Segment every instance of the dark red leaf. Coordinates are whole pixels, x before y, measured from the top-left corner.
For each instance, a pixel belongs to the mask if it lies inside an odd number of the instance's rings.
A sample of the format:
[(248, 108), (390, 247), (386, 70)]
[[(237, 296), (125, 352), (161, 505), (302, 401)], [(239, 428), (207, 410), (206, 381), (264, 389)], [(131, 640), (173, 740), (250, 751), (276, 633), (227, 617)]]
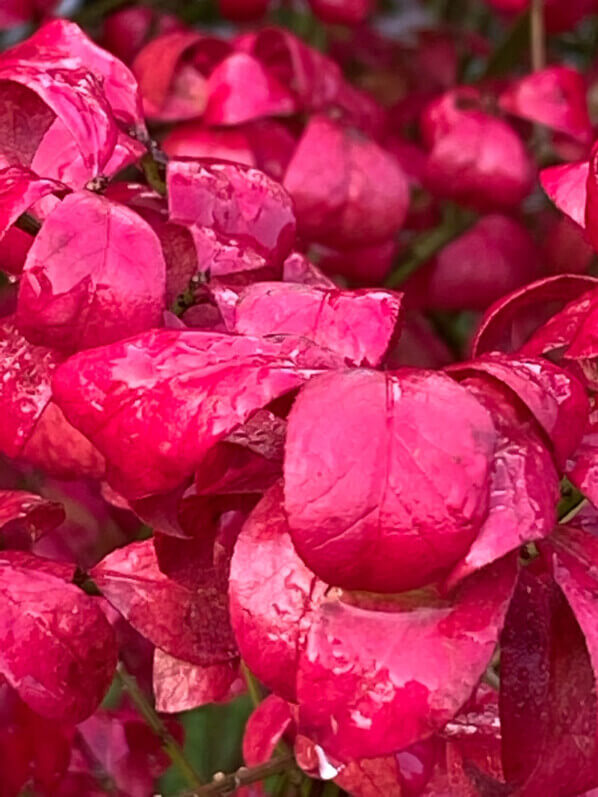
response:
[(92, 577), (106, 598), (129, 622), (136, 630), (170, 655), (188, 662), (204, 666), (231, 661), (237, 654), (229, 623), (226, 598), (213, 584), (193, 589), (169, 578), (159, 568), (153, 541), (147, 540), (131, 544), (110, 554), (91, 571)]

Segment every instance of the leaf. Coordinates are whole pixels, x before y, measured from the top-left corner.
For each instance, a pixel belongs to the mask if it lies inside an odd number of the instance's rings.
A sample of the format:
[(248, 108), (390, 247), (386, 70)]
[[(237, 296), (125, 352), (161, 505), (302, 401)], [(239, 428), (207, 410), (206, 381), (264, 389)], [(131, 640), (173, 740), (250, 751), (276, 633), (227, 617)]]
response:
[(64, 357), (47, 347), (31, 345), (17, 330), (12, 316), (0, 322), (0, 360), (4, 377), (0, 382), (0, 413), (4, 419), (0, 427), (0, 451), (11, 458), (21, 459), (43, 468), (50, 474), (62, 477), (101, 476), (104, 471), (104, 461), (101, 455), (87, 439), (66, 420), (61, 410), (51, 399), (51, 377)]
[[(53, 383), (54, 399), (74, 425), (86, 433), (108, 460), (109, 481), (127, 498), (138, 498), (177, 487), (193, 474), (210, 448), (273, 399), (295, 389), (306, 380), (325, 369), (339, 366), (338, 358), (306, 341), (292, 336), (263, 339), (188, 330), (158, 330), (108, 346), (80, 353), (69, 359), (56, 373)], [(176, 419), (176, 423), (164, 423), (163, 417)]]
[(377, 372), (358, 370), (325, 375), (314, 380), (300, 393), (289, 415), (285, 462), (285, 503), (292, 540), (305, 563), (324, 581), (349, 589), (395, 592), (422, 586), (453, 565), (466, 553), (488, 511), (488, 480), (497, 436), (490, 415), (468, 391), (440, 374), (427, 371)]
[(203, 119), (207, 125), (238, 125), (264, 117), (287, 116), (294, 114), (297, 109), (296, 102), (288, 88), (278, 82), (256, 58), (246, 53), (233, 53), (222, 61), (212, 72), (207, 83), (207, 102)]
[[(279, 268), (291, 249), (295, 236), (295, 219), (291, 200), (281, 186), (258, 170), (236, 164), (206, 160), (185, 161), (170, 160), (167, 169), (167, 182), (170, 220), (190, 229), (198, 249), (198, 258), (202, 271), (221, 273), (219, 245), (223, 245), (225, 254), (228, 246), (244, 250), (264, 260), (257, 260), (253, 268), (260, 268), (267, 264)], [(213, 252), (208, 256), (204, 250), (207, 240), (212, 240)], [(247, 267), (231, 267), (223, 272), (242, 270)]]
[(0, 537), (3, 547), (25, 549), (47, 532), (59, 526), (65, 520), (65, 511), (61, 504), (28, 492), (18, 490), (0, 490)]
[(204, 666), (231, 661), (236, 658), (237, 652), (229, 621), (225, 589), (213, 583), (193, 588), (170, 578), (160, 570), (152, 539), (131, 544), (110, 554), (91, 570), (91, 575), (105, 597), (128, 621), (137, 631), (171, 656), (195, 664)]
[(270, 694), (254, 710), (245, 727), (243, 742), (243, 757), (246, 765), (252, 767), (265, 763), (269, 761), (284, 733), (291, 725), (293, 721), (291, 706), (288, 702), (275, 694)]
[(525, 286), (498, 300), (487, 310), (479, 326), (472, 343), (472, 354), (476, 357), (487, 352), (498, 351), (509, 352), (519, 350), (539, 327), (569, 302), (586, 292), (598, 286), (598, 280), (590, 275), (561, 274), (544, 278)]
[(408, 191), (406, 178), (394, 157), (373, 141), (361, 136), (323, 116), (314, 116), (307, 125), (286, 171), (283, 184), (293, 199), (300, 232), (308, 238), (328, 245), (348, 248), (382, 242), (394, 235), (402, 227), (408, 207)]
[(45, 343), (60, 349), (87, 348), (116, 340), (160, 324), (165, 292), (165, 266), (159, 240), (151, 228), (136, 213), (122, 206), (87, 191), (70, 195), (49, 215), (28, 254), (19, 293), (17, 318), (20, 329), (34, 343)]
[(580, 443), (587, 421), (589, 406), (584, 386), (577, 378), (558, 366), (544, 359), (514, 355), (510, 356), (495, 352), (478, 357), (472, 361), (448, 367), (447, 371), (452, 374), (483, 373), (507, 386), (527, 408), (551, 441), (557, 464), (562, 467)]
[(283, 505), (282, 485), (278, 484), (269, 489), (247, 520), (236, 542), (231, 563), (229, 589), (231, 621), (243, 660), (259, 680), (286, 700), (296, 701), (296, 674), (298, 657), (303, 645), (313, 611), (325, 593), (326, 585), (314, 576), (302, 562), (292, 544)]
[[(506, 209), (518, 205), (531, 190), (534, 174), (534, 167), (519, 136), (507, 123), (479, 109), (479, 94), (473, 89), (456, 89), (432, 102), (425, 110), (422, 125), (422, 133), (430, 149), (424, 183), (433, 194), (460, 202), (481, 210)], [(471, 109), (461, 110), (459, 102), (471, 104)]]
[(177, 713), (190, 710), (208, 703), (217, 702), (229, 699), (242, 689), (237, 662), (233, 661), (203, 666), (176, 659), (158, 648), (154, 652), (153, 673), (153, 687), (157, 711), (165, 713)]
[(586, 221), (587, 184), (589, 172), (589, 164), (586, 160), (578, 163), (569, 163), (545, 168), (540, 173), (540, 181), (544, 190), (559, 210), (563, 212), (581, 227), (585, 229)]
[(299, 730), (320, 745), (327, 757), (345, 762), (356, 758), (380, 756), (398, 750), (427, 737), (454, 717), (471, 694), (492, 656), (516, 581), (516, 563), (510, 556), (497, 562), (465, 581), (450, 600), (395, 611), (353, 606), (332, 597), (319, 606), (309, 631), (305, 650), (300, 658), (298, 678)]
[(531, 796), (549, 791), (555, 794), (579, 793), (596, 785), (596, 711), (595, 678), (582, 631), (562, 594), (547, 574), (530, 572), (529, 568), (521, 574), (501, 639), (501, 682), (500, 709), (503, 743), (503, 762), (507, 779), (516, 783), (519, 794)]
[(583, 75), (575, 69), (564, 66), (551, 66), (533, 72), (511, 83), (499, 96), (499, 106), (503, 111), (540, 124), (585, 143), (591, 138), (592, 131), (586, 101), (586, 83)]
[(260, 282), (249, 286), (242, 291), (235, 309), (235, 330), (240, 334), (266, 335), (273, 334), (296, 334), (310, 339), (322, 347), (331, 349), (353, 364), (375, 366), (380, 365), (392, 341), (398, 334), (402, 295), (391, 291), (362, 289), (357, 291), (345, 291), (288, 283)]
[[(0, 557), (0, 591), (3, 599), (0, 603), (0, 670), (20, 696), (32, 709), (43, 716), (73, 723), (80, 722), (97, 708), (112, 680), (116, 664), (117, 651), (112, 628), (93, 599), (56, 576), (44, 571), (44, 561), (32, 556), (25, 560), (18, 552), (3, 552)], [(32, 649), (39, 655), (31, 656)]]
[(456, 566), (446, 582), (452, 588), (463, 578), (489, 564), (525, 543), (547, 537), (552, 531), (557, 521), (556, 509), (559, 497), (559, 476), (555, 468), (551, 453), (532, 418), (519, 404), (514, 402), (508, 390), (480, 377), (466, 378), (462, 383), (490, 413), (498, 435), (489, 482), (489, 501), (488, 512), (469, 551)]

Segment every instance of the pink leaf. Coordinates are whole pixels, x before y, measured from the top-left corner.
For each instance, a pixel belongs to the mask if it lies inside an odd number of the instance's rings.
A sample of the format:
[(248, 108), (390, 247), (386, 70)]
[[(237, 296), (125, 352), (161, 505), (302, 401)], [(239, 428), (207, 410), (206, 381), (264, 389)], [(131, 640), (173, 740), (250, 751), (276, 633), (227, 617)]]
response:
[[(208, 230), (220, 241), (252, 250), (274, 266), (280, 266), (289, 253), (295, 237), (295, 220), (291, 199), (281, 187), (263, 173), (240, 164), (222, 163), (207, 161), (169, 161), (167, 172), (170, 220), (190, 228), (193, 235)], [(204, 270), (210, 267), (211, 262), (199, 257)], [(213, 257), (216, 265), (218, 256), (217, 250)]]
[(205, 122), (210, 125), (238, 125), (263, 117), (292, 115), (297, 109), (296, 102), (289, 90), (272, 76), (259, 60), (245, 53), (234, 53), (220, 63), (210, 75), (207, 85), (207, 101), (204, 117)]
[(319, 606), (308, 635), (307, 646), (300, 659), (298, 679), (299, 730), (321, 746), (327, 755), (345, 762), (355, 758), (381, 756), (425, 738), (454, 717), (471, 694), (493, 654), (516, 580), (516, 564), (513, 558), (505, 558), (468, 579), (451, 599), (413, 607), (397, 605), (396, 609), (379, 610), (354, 606), (332, 598)]
[(372, 8), (372, 0), (330, 0), (309, 0), (313, 13), (326, 23), (335, 24), (356, 25), (365, 21)]
[(375, 372), (358, 369), (315, 378), (299, 395), (289, 415), (285, 463), (285, 502), (292, 539), (305, 563), (324, 581), (350, 589), (395, 592), (421, 586), (438, 577), (442, 570), (455, 564), (471, 545), (488, 508), (488, 480), (497, 436), (489, 414), (468, 391), (440, 374), (426, 371)]
[[(78, 429), (84, 431), (107, 458), (110, 479), (114, 487), (126, 497), (139, 497), (176, 488), (194, 472), (209, 449), (271, 400), (296, 388), (307, 379), (323, 370), (340, 364), (337, 357), (304, 340), (292, 336), (262, 339), (188, 330), (159, 330), (106, 347), (80, 353), (69, 359), (57, 372), (53, 385), (55, 400)], [(164, 417), (176, 418), (176, 423), (164, 423)]]
[(551, 441), (557, 463), (562, 467), (581, 440), (586, 425), (589, 409), (586, 393), (583, 385), (578, 379), (550, 361), (538, 358), (519, 356), (509, 356), (495, 352), (480, 357), (472, 361), (448, 367), (448, 372), (454, 374), (482, 372), (505, 385), (523, 402)]
[(0, 382), (0, 413), (4, 420), (0, 427), (0, 451), (10, 457), (29, 461), (58, 476), (101, 476), (104, 469), (103, 459), (99, 453), (83, 435), (67, 422), (58, 406), (51, 399), (50, 378), (64, 357), (45, 347), (32, 345), (20, 335), (15, 326), (13, 318), (6, 318), (0, 326), (0, 360), (4, 377)]
[(486, 312), (472, 342), (472, 351), (474, 356), (497, 350), (508, 352), (519, 350), (537, 329), (566, 304), (587, 291), (598, 286), (598, 280), (592, 276), (565, 274), (548, 277), (527, 285), (496, 301)]
[[(521, 140), (512, 128), (503, 121), (475, 108), (475, 104), (480, 98), (472, 92), (456, 91), (442, 97), (426, 109), (423, 125), (424, 136), (428, 141), (430, 148), (425, 181), (431, 191), (441, 197), (447, 197), (484, 210), (517, 206), (531, 189), (533, 178), (533, 166)], [(458, 104), (460, 100), (474, 104), (474, 109), (461, 110)]]
[(267, 686), (288, 700), (296, 700), (296, 672), (298, 655), (304, 643), (311, 613), (323, 596), (326, 586), (311, 573), (299, 558), (292, 544), (282, 502), (282, 488), (279, 483), (269, 490), (247, 520), (235, 545), (230, 574), (230, 608), (232, 625), (242, 657), (254, 674)]
[[(27, 566), (23, 566), (17, 557), (8, 558), (6, 551), (0, 558), (0, 591), (2, 595), (0, 633), (1, 645), (0, 670), (28, 705), (43, 716), (78, 723), (96, 709), (108, 688), (113, 677), (117, 652), (112, 628), (92, 598), (82, 593), (79, 589), (44, 571), (43, 560), (38, 560), (42, 566), (37, 570), (35, 557), (31, 557)], [(32, 649), (39, 655), (31, 656)]]
[(298, 144), (284, 177), (284, 185), (294, 200), (300, 232), (312, 239), (333, 246), (346, 247), (372, 244), (384, 240), (395, 234), (402, 226), (409, 202), (406, 178), (392, 155), (370, 140), (322, 116), (316, 116), (310, 120)]
[(449, 576), (448, 584), (452, 587), (463, 578), (496, 560), (525, 543), (548, 536), (556, 524), (556, 508), (559, 497), (559, 478), (550, 452), (529, 414), (509, 395), (509, 391), (480, 378), (468, 378), (462, 382), (491, 414), (498, 436), (490, 478), (488, 514), (468, 552)]
[(23, 167), (14, 166), (0, 170), (0, 238), (6, 233), (22, 214), (29, 210), (37, 201), (50, 194), (69, 190), (63, 185), (53, 180), (38, 177), (35, 173)]
[(499, 103), (502, 110), (530, 121), (542, 124), (554, 130), (571, 136), (583, 142), (587, 142), (592, 132), (586, 102), (586, 82), (581, 73), (569, 67), (561, 66), (551, 66), (531, 73), (516, 81), (500, 94)]
[(331, 349), (355, 365), (365, 364), (374, 367), (380, 364), (398, 330), (402, 295), (390, 291), (378, 290), (344, 291), (286, 283), (265, 283), (249, 285), (241, 294), (237, 303), (235, 329), (240, 334), (266, 335), (279, 333), (300, 335), (310, 339), (322, 347)]
[(260, 703), (250, 716), (245, 728), (243, 740), (243, 757), (246, 765), (251, 767), (268, 762), (284, 733), (293, 722), (290, 703), (277, 695), (271, 694)]
[(540, 181), (544, 190), (556, 206), (560, 210), (584, 229), (586, 222), (585, 218), (587, 195), (587, 183), (589, 171), (589, 163), (585, 161), (577, 163), (554, 166), (543, 169), (540, 174)]
[(17, 316), (20, 328), (31, 342), (48, 344), (66, 350), (96, 346), (160, 325), (164, 305), (165, 267), (159, 240), (153, 231), (137, 214), (123, 206), (88, 192), (70, 194), (48, 217), (28, 254), (20, 287)]

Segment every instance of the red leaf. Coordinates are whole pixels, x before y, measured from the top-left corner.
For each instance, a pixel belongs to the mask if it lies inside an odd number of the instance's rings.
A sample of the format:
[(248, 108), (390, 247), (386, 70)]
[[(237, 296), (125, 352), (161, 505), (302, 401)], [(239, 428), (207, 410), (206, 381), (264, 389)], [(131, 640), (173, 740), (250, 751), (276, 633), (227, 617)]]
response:
[(498, 436), (490, 477), (488, 514), (468, 552), (449, 576), (448, 583), (452, 587), (463, 578), (496, 560), (525, 543), (548, 536), (556, 524), (556, 508), (559, 497), (559, 478), (550, 452), (536, 425), (519, 403), (514, 403), (509, 391), (480, 378), (468, 378), (462, 382), (490, 413)]
[(507, 208), (518, 205), (531, 189), (533, 178), (533, 166), (519, 137), (508, 124), (477, 109), (460, 110), (458, 102), (469, 102), (475, 105), (479, 100), (477, 93), (457, 90), (444, 96), (427, 108), (422, 124), (424, 136), (430, 147), (425, 183), (433, 193), (482, 209)]
[(510, 356), (494, 352), (465, 363), (450, 366), (445, 370), (454, 375), (479, 372), (486, 374), (507, 386), (528, 409), (553, 444), (556, 463), (562, 467), (580, 442), (586, 426), (589, 409), (585, 388), (578, 379), (547, 360), (532, 357)]
[(494, 301), (511, 291), (537, 278), (540, 274), (540, 256), (532, 238), (523, 226), (506, 216), (495, 214), (490, 214), (483, 217), (470, 229), (443, 248), (434, 260), (418, 272), (404, 286), (408, 299), (419, 307), (444, 310), (474, 309), (483, 311)]
[(206, 77), (217, 64), (230, 53), (230, 45), (222, 40), (187, 30), (176, 30), (161, 35), (149, 42), (137, 56), (132, 66), (143, 96), (145, 114), (149, 118), (164, 121), (194, 118), (202, 115), (207, 100)]
[(230, 570), (230, 604), (231, 620), (242, 657), (252, 672), (267, 686), (286, 699), (292, 701), (296, 700), (296, 673), (298, 656), (303, 644), (312, 611), (323, 596), (326, 586), (309, 571), (298, 556), (291, 541), (282, 502), (282, 488), (279, 483), (269, 490), (247, 520), (236, 542)]
[(322, 116), (310, 120), (298, 144), (284, 177), (284, 185), (294, 200), (300, 232), (314, 240), (338, 247), (361, 246), (383, 241), (396, 233), (402, 226), (409, 202), (406, 178), (393, 156), (374, 142)]
[(363, 22), (371, 11), (373, 4), (372, 0), (329, 0), (309, 0), (313, 13), (326, 23), (335, 24), (356, 25)]
[(131, 544), (110, 554), (91, 570), (92, 576), (105, 597), (129, 622), (136, 630), (170, 655), (188, 662), (205, 666), (230, 661), (238, 655), (230, 627), (226, 597), (213, 584), (193, 589), (169, 578), (159, 568), (153, 541), (147, 540)]
[(566, 304), (586, 292), (598, 286), (598, 279), (585, 275), (565, 274), (544, 278), (521, 288), (498, 300), (486, 311), (472, 343), (472, 351), (474, 356), (498, 350), (508, 352), (519, 350), (537, 329)]
[(32, 58), (43, 58), (43, 52), (54, 52), (66, 59), (77, 59), (99, 79), (104, 93), (117, 120), (128, 128), (135, 128), (138, 134), (145, 133), (145, 125), (137, 82), (131, 71), (113, 55), (97, 45), (74, 23), (64, 19), (59, 19), (44, 24), (32, 37), (10, 50), (11, 57)]
[(88, 192), (70, 195), (49, 215), (29, 252), (20, 288), (17, 317), (20, 328), (32, 342), (49, 344), (62, 349), (85, 348), (113, 341), (160, 324), (164, 304), (165, 266), (159, 241), (152, 229), (134, 211)]
[(293, 722), (290, 703), (276, 695), (272, 694), (264, 699), (252, 713), (245, 727), (243, 739), (243, 758), (247, 766), (256, 766), (269, 761), (277, 745), (285, 732)]
[(291, 199), (281, 187), (263, 173), (240, 164), (222, 163), (207, 161), (169, 161), (167, 172), (170, 220), (189, 228), (198, 243), (197, 235), (209, 231), (215, 238), (215, 253), (211, 260), (206, 261), (198, 247), (198, 257), (204, 271), (212, 268), (217, 275), (218, 255), (217, 245), (219, 241), (253, 251), (273, 266), (280, 266), (289, 253), (295, 237), (295, 220)]
[(34, 346), (24, 339), (15, 328), (13, 318), (6, 318), (0, 326), (0, 360), (4, 376), (0, 383), (0, 415), (4, 418), (0, 428), (0, 451), (12, 458), (22, 459), (46, 469), (48, 473), (60, 476), (101, 476), (104, 470), (103, 458), (90, 442), (78, 431), (68, 423), (58, 406), (51, 399), (51, 377), (63, 358), (53, 350), (40, 346)]
[[(62, 365), (55, 376), (53, 386), (55, 400), (78, 429), (84, 430), (107, 458), (110, 481), (125, 497), (139, 497), (176, 488), (198, 468), (209, 449), (273, 399), (294, 389), (307, 379), (329, 367), (338, 367), (339, 361), (335, 356), (302, 339), (291, 336), (268, 339), (241, 337), (199, 331), (159, 330), (104, 347), (79, 353)], [(176, 418), (176, 423), (164, 424), (164, 417)]]
[(584, 229), (586, 225), (586, 219), (587, 183), (589, 171), (589, 164), (586, 160), (578, 163), (557, 165), (544, 169), (540, 172), (540, 181), (546, 193), (560, 211), (566, 214), (574, 221)]
[(542, 124), (554, 130), (573, 137), (585, 143), (591, 138), (592, 130), (586, 103), (586, 80), (577, 70), (563, 66), (551, 66), (528, 74), (511, 84), (499, 97), (499, 105), (503, 111), (533, 122)]
[[(2, 86), (0, 97), (0, 153), (10, 162), (29, 166), (42, 138), (55, 116), (61, 120), (70, 131), (85, 164), (96, 175), (100, 174), (110, 158), (117, 140), (118, 129), (106, 96), (98, 79), (77, 60), (73, 60), (58, 51), (40, 50), (25, 43), (2, 54), (0, 58), (0, 79)], [(15, 119), (12, 108), (28, 95), (26, 110), (34, 111), (31, 120), (25, 120), (19, 114)], [(35, 94), (47, 108), (41, 106), (30, 99), (31, 92)], [(53, 79), (47, 79), (50, 72)]]
[(272, 116), (289, 116), (296, 112), (297, 108), (296, 102), (290, 91), (273, 76), (257, 58), (245, 53), (234, 53), (220, 63), (210, 75), (207, 85), (207, 102), (203, 119), (208, 125), (238, 125), (260, 118)]
[[(30, 556), (26, 559), (4, 551), (0, 558), (0, 591), (4, 597), (0, 607), (0, 641), (1, 645), (0, 670), (26, 703), (42, 716), (76, 723), (88, 716), (97, 708), (111, 682), (115, 670), (117, 652), (112, 628), (93, 599), (74, 586), (45, 571), (45, 560)], [(34, 656), (30, 655), (33, 649), (38, 653)]]
[(355, 365), (365, 364), (374, 367), (380, 364), (398, 330), (402, 295), (390, 291), (378, 290), (343, 291), (288, 283), (265, 283), (249, 285), (241, 294), (236, 307), (235, 330), (240, 334), (266, 335), (279, 333), (300, 335), (310, 339), (322, 347), (331, 349)]
[(65, 520), (65, 513), (61, 504), (24, 491), (0, 490), (0, 538), (4, 547), (27, 549), (34, 542), (47, 532), (59, 526)]
[(492, 656), (515, 583), (516, 564), (513, 558), (505, 558), (468, 579), (451, 600), (386, 610), (364, 609), (331, 598), (320, 605), (308, 634), (307, 645), (300, 659), (298, 679), (299, 729), (322, 747), (327, 755), (345, 761), (356, 758), (380, 756), (402, 748), (428, 736), (455, 716), (471, 694)]
[(302, 390), (289, 415), (285, 463), (285, 502), (291, 535), (299, 553), (311, 569), (323, 580), (349, 589), (394, 592), (424, 585), (455, 564), (468, 550), (488, 509), (488, 479), (497, 436), (489, 414), (468, 391), (440, 374), (426, 371), (400, 371), (386, 374), (363, 370), (321, 376)]
[(577, 794), (597, 784), (596, 759), (596, 711), (595, 678), (582, 631), (562, 594), (546, 574), (535, 575), (528, 569), (521, 574), (501, 639), (501, 681), (500, 708), (503, 743), (503, 762), (507, 779), (516, 782), (521, 795), (558, 794)]
[(66, 186), (53, 180), (38, 177), (35, 173), (23, 167), (14, 166), (0, 170), (0, 237), (4, 236), (21, 215), (27, 211), (39, 200), (50, 194), (68, 190)]

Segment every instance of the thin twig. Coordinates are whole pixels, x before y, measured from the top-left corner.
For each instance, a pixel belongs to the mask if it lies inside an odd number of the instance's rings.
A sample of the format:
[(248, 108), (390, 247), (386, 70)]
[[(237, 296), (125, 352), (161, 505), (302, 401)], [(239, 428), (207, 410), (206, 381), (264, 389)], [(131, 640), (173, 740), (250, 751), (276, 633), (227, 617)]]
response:
[(263, 764), (251, 768), (241, 767), (235, 772), (230, 774), (216, 773), (211, 783), (193, 791), (183, 793), (178, 797), (202, 797), (206, 795), (221, 795), (230, 794), (235, 790), (247, 785), (261, 781), (271, 776), (286, 772), (298, 770), (292, 754), (284, 756), (278, 756)]
[(530, 9), (530, 52), (532, 71), (538, 71), (544, 68), (546, 64), (546, 46), (544, 16), (544, 0), (531, 0)]
[(134, 677), (130, 675), (121, 661), (117, 667), (117, 676), (137, 709), (148, 725), (161, 740), (162, 746), (172, 762), (186, 779), (190, 786), (196, 789), (202, 789), (202, 782), (191, 763), (180, 746), (161, 719), (138, 685)]

